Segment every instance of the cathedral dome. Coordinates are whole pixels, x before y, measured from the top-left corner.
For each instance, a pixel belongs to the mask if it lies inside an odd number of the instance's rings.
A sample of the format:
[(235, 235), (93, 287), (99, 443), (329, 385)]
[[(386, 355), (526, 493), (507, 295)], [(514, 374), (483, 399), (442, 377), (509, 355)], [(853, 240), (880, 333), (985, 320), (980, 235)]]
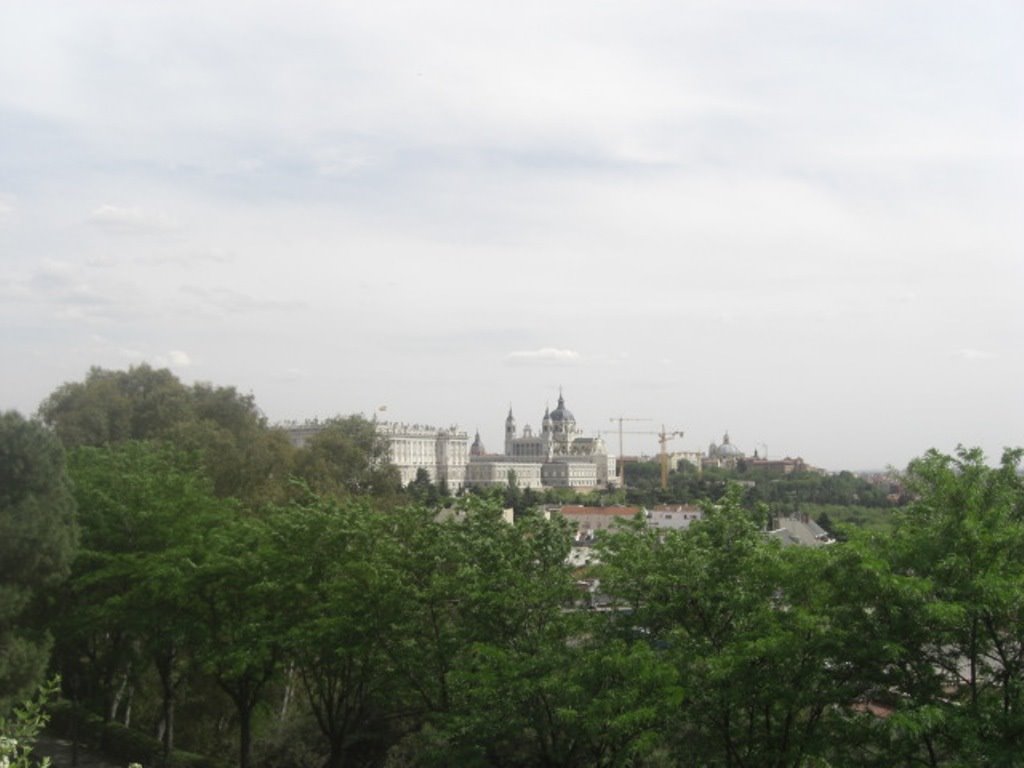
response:
[(565, 406), (564, 402), (564, 398), (560, 393), (557, 408), (549, 414), (552, 423), (575, 423), (575, 419), (573, 415)]
[(744, 455), (742, 451), (730, 442), (730, 438), (727, 432), (725, 433), (722, 444), (717, 449), (717, 455), (724, 458), (729, 458), (731, 457), (740, 458)]

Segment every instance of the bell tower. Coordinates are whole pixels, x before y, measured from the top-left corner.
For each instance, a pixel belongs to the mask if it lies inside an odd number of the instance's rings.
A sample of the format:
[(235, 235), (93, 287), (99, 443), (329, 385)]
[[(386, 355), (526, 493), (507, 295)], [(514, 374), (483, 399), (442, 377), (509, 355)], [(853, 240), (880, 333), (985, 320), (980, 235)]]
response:
[(505, 455), (510, 457), (513, 453), (513, 441), (517, 435), (517, 431), (515, 419), (513, 415), (511, 405), (505, 422)]

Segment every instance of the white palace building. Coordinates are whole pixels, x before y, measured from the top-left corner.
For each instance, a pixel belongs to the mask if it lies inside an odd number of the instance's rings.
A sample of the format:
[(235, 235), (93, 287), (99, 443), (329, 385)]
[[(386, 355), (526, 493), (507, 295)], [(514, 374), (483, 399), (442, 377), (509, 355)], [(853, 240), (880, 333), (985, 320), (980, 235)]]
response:
[(466, 432), (455, 427), (437, 428), (416, 424), (412, 425), (389, 422), (377, 422), (377, 432), (388, 439), (390, 461), (400, 472), (402, 485), (407, 485), (414, 480), (419, 469), (425, 469), (433, 483), (445, 483), (453, 492), (464, 486), (468, 459), (468, 437)]
[[(419, 469), (425, 469), (433, 483), (444, 482), (453, 491), (463, 488), (468, 460), (468, 437), (466, 432), (454, 426), (441, 428), (418, 424), (378, 421), (374, 420), (377, 433), (387, 439), (390, 461), (399, 471), (402, 484), (407, 485), (414, 480)], [(293, 445), (301, 447), (330, 422), (311, 421), (301, 424), (282, 424)]]
[[(375, 421), (377, 432), (388, 440), (390, 462), (399, 470), (402, 484), (407, 485), (415, 479), (418, 470), (424, 469), (434, 483), (444, 482), (452, 492), (469, 485), (484, 486), (506, 486), (511, 479), (520, 488), (560, 487), (581, 489), (602, 488), (617, 483), (614, 457), (610, 456), (602, 439), (583, 437), (571, 412), (565, 407), (564, 398), (560, 393), (557, 408), (550, 412), (545, 408), (540, 433), (535, 435), (528, 425), (519, 433), (510, 407), (505, 423), (504, 454), (487, 454), (478, 434), (470, 448), (466, 432), (455, 426), (440, 428), (417, 424)], [(300, 447), (326, 424), (314, 421), (303, 424), (283, 425), (293, 444)]]

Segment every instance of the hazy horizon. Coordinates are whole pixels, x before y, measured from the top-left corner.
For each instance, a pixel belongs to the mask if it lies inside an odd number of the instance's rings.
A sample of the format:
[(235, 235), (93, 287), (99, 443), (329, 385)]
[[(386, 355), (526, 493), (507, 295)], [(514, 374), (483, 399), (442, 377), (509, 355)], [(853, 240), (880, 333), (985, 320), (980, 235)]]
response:
[[(490, 451), (500, 449), (507, 408), (535, 429), (561, 388), (584, 433), (601, 433), (617, 453), (616, 416), (645, 417), (633, 429), (686, 431), (675, 450), (704, 450), (727, 430), (737, 446), (836, 470), (899, 467), (931, 447), (981, 446), (994, 461), (1004, 447), (1023, 444), (1024, 254), (1024, 6), (1014, 2), (744, 2), (524, 3), (221, 4), (64, 3), (47, 1), (0, 8), (0, 300), (6, 361), (0, 407), (30, 413), (61, 382), (83, 379), (90, 365), (119, 369), (143, 362), (169, 367), (186, 382), (207, 381), (252, 394), (271, 422), (386, 410), (388, 419), (478, 430)], [(625, 453), (657, 452), (653, 436), (628, 436)]]

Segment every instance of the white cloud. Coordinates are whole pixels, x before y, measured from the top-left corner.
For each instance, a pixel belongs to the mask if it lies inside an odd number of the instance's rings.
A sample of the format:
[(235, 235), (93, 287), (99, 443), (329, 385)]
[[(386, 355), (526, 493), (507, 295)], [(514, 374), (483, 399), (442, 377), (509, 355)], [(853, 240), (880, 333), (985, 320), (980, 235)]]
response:
[(235, 258), (233, 253), (226, 249), (218, 247), (210, 247), (206, 248), (192, 248), (173, 252), (149, 254), (139, 257), (139, 262), (166, 265), (175, 265), (188, 266), (205, 264), (226, 264), (232, 262)]
[(104, 204), (92, 211), (87, 218), (88, 223), (108, 231), (141, 233), (150, 232), (164, 232), (176, 229), (178, 225), (175, 221), (163, 212), (149, 212), (136, 207), (124, 207), (108, 204)]
[(258, 297), (238, 291), (226, 288), (205, 288), (197, 286), (186, 285), (181, 287), (181, 292), (193, 297), (205, 305), (204, 309), (227, 313), (242, 312), (267, 311), (283, 311), (300, 309), (305, 306), (303, 302), (298, 300), (267, 298)]
[(282, 381), (291, 382), (304, 381), (311, 378), (310, 372), (306, 369), (294, 367), (289, 367), (277, 373), (276, 377)]
[(179, 350), (172, 350), (167, 353), (167, 358), (171, 366), (183, 368), (192, 366), (192, 361), (186, 352)]
[[(215, 382), (255, 389), (268, 413), (359, 411), (379, 401), (407, 404), (410, 419), (432, 421), (445, 401), (452, 420), (472, 419), (531, 386), (565, 384), (596, 413), (692, 414), (694, 434), (720, 435), (723, 422), (832, 466), (896, 463), (928, 445), (971, 440), (1002, 446), (1024, 432), (1019, 393), (1022, 357), (1010, 353), (1020, 336), (1022, 124), (1014, 99), (1021, 89), (1016, 0), (996, 0), (967, 12), (949, 0), (925, 4), (731, 0), (714, 3), (527, 1), (506, 7), (455, 0), (350, 4), (312, 0), (296, 15), (278, 3), (256, 2), (241, 16), (232, 5), (38, 2), (0, 9), (0, 100), (8, 160), (0, 171), (0, 315), (5, 359), (40, 354), (63, 365), (121, 364), (125, 358), (172, 361), (171, 343)], [(10, 374), (12, 391), (43, 394), (56, 384), (53, 368), (25, 365)], [(897, 372), (884, 388), (865, 387), (846, 373), (858, 355)], [(978, 391), (961, 423), (932, 405)], [(857, 413), (894, 425), (883, 447)], [(78, 335), (100, 327), (110, 345), (83, 345)], [(938, 378), (931, 366), (944, 360), (958, 376)], [(806, 424), (801, 441), (779, 434)], [(981, 376), (994, 358), (1003, 376)]]
[(579, 363), (581, 359), (580, 354), (574, 350), (545, 347), (535, 350), (510, 352), (506, 357), (506, 362), (513, 364), (552, 365), (571, 365)]
[(955, 357), (966, 360), (987, 360), (996, 358), (996, 355), (992, 352), (984, 350), (969, 348), (966, 348), (955, 351), (954, 355)]

